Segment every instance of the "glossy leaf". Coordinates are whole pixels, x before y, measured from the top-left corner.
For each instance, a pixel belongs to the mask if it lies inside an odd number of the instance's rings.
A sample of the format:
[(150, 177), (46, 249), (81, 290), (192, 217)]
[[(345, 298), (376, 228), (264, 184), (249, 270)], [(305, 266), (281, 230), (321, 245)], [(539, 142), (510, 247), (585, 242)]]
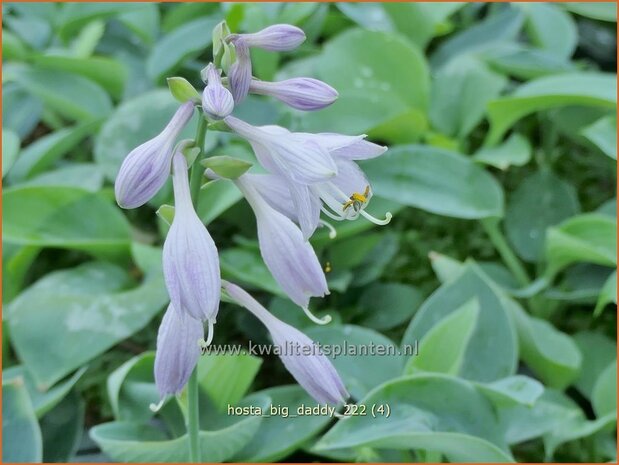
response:
[(3, 463), (18, 462), (42, 462), (42, 441), (41, 432), (30, 400), (24, 384), (20, 377), (7, 382), (3, 381), (2, 388), (3, 411), (2, 432), (3, 439), (2, 458)]
[(583, 129), (582, 133), (585, 137), (599, 148), (603, 153), (616, 160), (617, 158), (617, 121), (615, 116), (606, 116)]
[(416, 207), (437, 214), (460, 218), (475, 219), (503, 215), (503, 193), (501, 187), (492, 176), (467, 158), (457, 153), (425, 146), (408, 145), (393, 148), (381, 157), (363, 164), (377, 195), (405, 205)]
[(20, 140), (17, 134), (11, 130), (3, 128), (2, 131), (2, 177), (4, 178), (15, 162), (19, 153), (20, 147)]
[(528, 163), (531, 158), (532, 147), (527, 139), (520, 134), (514, 133), (502, 144), (492, 147), (482, 147), (473, 157), (475, 161), (498, 168), (502, 170), (506, 170), (511, 166), (522, 166)]

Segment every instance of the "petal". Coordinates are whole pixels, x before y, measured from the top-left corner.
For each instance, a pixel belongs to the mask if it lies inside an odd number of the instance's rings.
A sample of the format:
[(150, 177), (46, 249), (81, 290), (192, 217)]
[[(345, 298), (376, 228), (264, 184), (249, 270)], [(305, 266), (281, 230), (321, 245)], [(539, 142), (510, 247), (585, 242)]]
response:
[(369, 181), (362, 170), (355, 162), (342, 159), (336, 161), (338, 168), (338, 175), (330, 181), (330, 182), (346, 195), (346, 197), (350, 197), (354, 193), (358, 193), (363, 194), (366, 189), (369, 185)]
[(171, 303), (164, 315), (158, 332), (154, 371), (155, 381), (161, 398), (179, 393), (183, 388), (197, 363), (200, 355), (200, 349), (198, 341), (204, 337), (204, 331), (202, 322), (191, 318), (183, 313), (176, 311)]
[(271, 51), (288, 51), (294, 49), (304, 42), (305, 38), (305, 33), (300, 28), (287, 24), (276, 24), (263, 29), (255, 33), (238, 35), (249, 47), (256, 47)]
[(298, 218), (295, 206), (290, 197), (290, 192), (287, 181), (283, 177), (270, 174), (247, 174), (246, 176), (262, 196), (269, 204), (272, 207), (289, 218), (293, 221), (298, 223)]
[(236, 49), (237, 55), (237, 59), (231, 66), (228, 74), (231, 90), (235, 103), (238, 104), (244, 100), (248, 93), (252, 75), (252, 65), (248, 50), (244, 44), (238, 43)]
[(291, 199), (298, 218), (298, 223), (301, 229), (304, 239), (308, 240), (312, 235), (318, 226), (320, 217), (320, 200), (318, 196), (313, 193), (309, 186), (292, 182), (288, 182), (288, 186)]

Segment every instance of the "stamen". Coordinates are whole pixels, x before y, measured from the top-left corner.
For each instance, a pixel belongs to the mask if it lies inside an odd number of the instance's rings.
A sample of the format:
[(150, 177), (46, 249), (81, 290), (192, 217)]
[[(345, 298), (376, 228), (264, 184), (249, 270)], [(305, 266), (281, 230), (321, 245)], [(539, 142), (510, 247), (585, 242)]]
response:
[(205, 342), (205, 346), (208, 347), (212, 342), (214, 334), (213, 321), (209, 318), (208, 323), (207, 338)]
[(329, 238), (331, 239), (335, 239), (337, 235), (337, 232), (335, 228), (329, 223), (323, 220), (319, 220), (319, 223), (326, 227), (329, 231)]
[(161, 399), (158, 404), (151, 403), (149, 406), (149, 408), (152, 412), (157, 413), (162, 407), (165, 401), (165, 397), (164, 399)]
[(385, 219), (383, 220), (378, 219), (368, 213), (364, 210), (360, 210), (360, 214), (373, 223), (379, 225), (384, 225), (388, 224), (391, 220), (392, 219), (392, 215), (390, 212), (386, 212), (385, 217)]
[(336, 221), (342, 221), (346, 219), (345, 217), (339, 216), (326, 209), (324, 206), (321, 206), (321, 211), (330, 218)]
[(303, 310), (310, 320), (317, 324), (321, 325), (325, 325), (331, 322), (332, 318), (329, 314), (324, 316), (325, 317), (319, 318), (312, 314), (308, 308), (304, 307), (302, 307)]

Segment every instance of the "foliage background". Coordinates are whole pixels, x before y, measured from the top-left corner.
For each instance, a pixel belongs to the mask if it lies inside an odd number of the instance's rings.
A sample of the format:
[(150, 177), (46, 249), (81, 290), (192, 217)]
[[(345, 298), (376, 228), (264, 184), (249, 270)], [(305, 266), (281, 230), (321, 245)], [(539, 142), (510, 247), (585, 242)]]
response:
[[(340, 357), (334, 361), (354, 399), (368, 405), (390, 403), (391, 418), (356, 417), (339, 423), (324, 417), (287, 418), (229, 417), (224, 414), (226, 404), (293, 406), (310, 401), (274, 357), (208, 356), (200, 360), (204, 461), (485, 461), (616, 461), (616, 205), (616, 4), (413, 4), (225, 4), (3, 3), (3, 461), (145, 461), (186, 460), (182, 397), (153, 419), (147, 405), (157, 398), (151, 374), (156, 331), (167, 299), (161, 275), (160, 250), (166, 227), (154, 211), (172, 198), (169, 185), (149, 205), (136, 211), (121, 211), (113, 202), (112, 182), (122, 159), (133, 147), (156, 134), (178, 105), (166, 89), (165, 77), (179, 74), (199, 86), (199, 71), (210, 58), (210, 29), (225, 17), (233, 30), (254, 31), (278, 21), (298, 24), (309, 38), (297, 52), (282, 55), (254, 52), (254, 72), (264, 80), (302, 74), (322, 79), (340, 90), (339, 101), (323, 113), (301, 114), (267, 99), (251, 98), (237, 112), (253, 124), (281, 124), (299, 130), (369, 133), (371, 140), (390, 145), (388, 155), (364, 165), (377, 192), (370, 209), (378, 215), (389, 209), (396, 215), (389, 227), (377, 228), (363, 220), (339, 225), (334, 242), (321, 233), (312, 240), (323, 263), (331, 265), (329, 298), (315, 302), (316, 310), (334, 315), (335, 324), (314, 328), (283, 295), (260, 260), (251, 212), (233, 186), (219, 180), (202, 191), (203, 218), (220, 249), (223, 275), (247, 286), (275, 313), (322, 342), (401, 344), (421, 340), (419, 357)], [(238, 308), (222, 304), (214, 343), (266, 342), (266, 336), (255, 320)], [(251, 159), (249, 148), (231, 135), (208, 133), (209, 151)]]

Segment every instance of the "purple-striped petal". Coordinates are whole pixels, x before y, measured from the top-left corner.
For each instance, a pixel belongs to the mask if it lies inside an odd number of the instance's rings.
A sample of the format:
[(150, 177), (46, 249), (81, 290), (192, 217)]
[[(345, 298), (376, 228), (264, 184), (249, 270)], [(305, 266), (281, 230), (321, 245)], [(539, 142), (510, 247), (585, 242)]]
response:
[(249, 92), (257, 94), (271, 96), (280, 100), (292, 107), (300, 110), (309, 111), (318, 110), (330, 105), (337, 99), (338, 95), (337, 91), (327, 84), (316, 79), (308, 78), (295, 78), (277, 82), (271, 82), (256, 80), (252, 80), (249, 87)]
[(115, 197), (119, 206), (127, 209), (136, 208), (145, 204), (160, 190), (170, 174), (171, 162), (175, 140), (193, 115), (193, 102), (186, 102), (180, 106), (168, 124), (161, 133), (154, 138), (142, 144), (130, 152), (124, 160), (117, 175), (115, 182)]
[(249, 91), (249, 88), (252, 77), (252, 65), (247, 46), (243, 42), (239, 41), (236, 45), (236, 61), (232, 64), (228, 73), (229, 82), (234, 101), (237, 104), (241, 103), (246, 97)]
[(222, 85), (219, 72), (211, 62), (206, 68), (207, 84), (203, 92), (202, 99), (202, 108), (206, 115), (212, 119), (218, 120), (222, 119), (231, 114), (234, 108), (234, 100), (232, 95), (229, 90)]
[(226, 39), (236, 45), (241, 41), (249, 47), (256, 47), (271, 51), (289, 51), (294, 49), (304, 42), (306, 37), (304, 32), (300, 28), (286, 24), (276, 24), (263, 29), (255, 33), (245, 34), (232, 34)]
[(199, 342), (204, 336), (204, 330), (202, 322), (178, 311), (170, 304), (165, 313), (158, 332), (154, 371), (155, 382), (161, 399), (169, 395), (174, 395), (180, 393), (197, 363), (201, 352)]
[(265, 326), (271, 334), (274, 345), (279, 348), (280, 357), (285, 366), (299, 384), (319, 403), (339, 404), (345, 402), (349, 395), (341, 379), (332, 363), (328, 360), (313, 341), (300, 331), (276, 318), (246, 292), (234, 284), (224, 281), (223, 286), (232, 299), (255, 315)]
[(177, 310), (197, 319), (215, 321), (220, 301), (220, 276), (219, 261), (216, 247), (206, 228), (197, 215), (193, 207), (189, 187), (186, 162), (182, 153), (177, 152), (173, 160), (173, 178), (175, 201), (175, 216), (163, 246), (163, 265), (165, 282), (172, 302)]

